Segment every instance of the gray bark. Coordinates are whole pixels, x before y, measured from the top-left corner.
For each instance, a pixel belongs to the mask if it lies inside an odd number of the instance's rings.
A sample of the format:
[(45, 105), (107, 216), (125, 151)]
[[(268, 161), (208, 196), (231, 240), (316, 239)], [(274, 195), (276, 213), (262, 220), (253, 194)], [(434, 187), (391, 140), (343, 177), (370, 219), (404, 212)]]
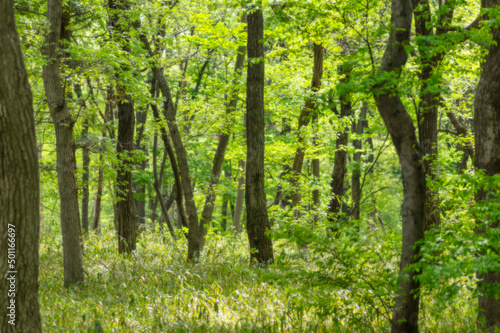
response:
[(248, 15), (248, 37), (247, 42), (248, 58), (247, 83), (247, 159), (245, 197), (247, 211), (247, 230), (250, 247), (250, 255), (251, 261), (256, 261), (260, 264), (265, 265), (274, 261), (272, 242), (268, 235), (270, 227), (267, 211), (264, 183), (264, 169), (265, 129), (264, 112), (264, 46), (262, 42), (263, 38), (264, 24), (262, 12), (259, 8), (252, 8)]
[[(477, 170), (483, 170), (487, 176), (494, 176), (500, 174), (500, 54), (500, 29), (498, 25), (492, 32), (495, 44), (490, 47), (476, 91), (474, 106), (475, 152), (475, 166)], [(488, 288), (497, 287), (500, 283), (500, 271), (490, 270), (477, 275), (478, 279), (479, 296), (478, 300), (479, 306), (479, 312), (478, 317), (479, 321), (489, 332), (493, 332), (500, 327), (500, 300), (487, 292)], [(476, 194), (476, 202), (483, 204), (487, 204), (495, 199), (494, 190), (480, 189)], [(481, 216), (488, 219), (488, 228), (500, 228), (500, 221), (496, 218), (489, 216)], [(487, 228), (483, 222), (478, 221), (479, 234), (486, 234)], [(483, 7), (493, 7), (492, 2), (488, 4), (482, 3)]]
[(43, 68), (43, 80), (50, 113), (54, 124), (56, 139), (57, 170), (60, 200), (61, 225), (63, 241), (64, 271), (64, 282), (65, 286), (84, 281), (80, 220), (77, 186), (75, 171), (75, 162), (73, 132), (74, 121), (68, 109), (65, 97), (64, 88), (61, 82), (61, 74), (59, 68), (60, 63), (58, 50), (60, 46), (61, 30), (65, 30), (62, 24), (62, 0), (48, 0), (47, 17), (50, 28), (43, 47), (43, 53), (47, 60)]
[[(291, 195), (292, 201), (292, 207), (298, 207), (302, 197), (299, 185), (299, 180), (302, 170), (305, 153), (305, 139), (301, 131), (303, 127), (307, 127), (314, 115), (316, 104), (313, 98), (309, 98), (306, 102), (304, 107), (301, 112), (299, 118), (297, 132), (298, 130), (298, 146), (293, 161), (291, 183), (293, 191)], [(314, 43), (313, 47), (314, 51), (313, 76), (311, 84), (311, 90), (314, 94), (320, 89), (323, 70), (323, 57), (324, 49), (322, 45)]]
[[(413, 122), (397, 93), (397, 88), (388, 79), (373, 87), (374, 97), (380, 114), (388, 130), (396, 150), (402, 168), (404, 194), (402, 223), (403, 227), (403, 239), (400, 266), (399, 289), (396, 296), (392, 320), (392, 333), (401, 332), (418, 333), (419, 302), (419, 290), (420, 284), (416, 277), (418, 273), (406, 270), (408, 266), (418, 262), (419, 247), (415, 244), (424, 238), (424, 213), (426, 190), (424, 167), (422, 163), (422, 155)], [(396, 77), (407, 61), (405, 46), (409, 44), (412, 14), (412, 5), (410, 0), (392, 0), (391, 23), (392, 27), (379, 71), (389, 73)]]
[[(0, 329), (3, 332), (42, 332), (38, 298), (39, 246), (39, 177), (32, 95), (17, 33), (12, 0), (0, 1), (0, 45), (2, 45), (2, 55), (0, 59), (0, 205)], [(15, 279), (15, 295), (10, 295), (11, 284), (10, 279), (13, 275)], [(15, 318), (10, 316), (12, 303), (14, 301)], [(13, 253), (15, 262), (9, 262), (10, 258)], [(14, 249), (8, 246), (15, 243)], [(17, 271), (17, 273), (8, 273), (8, 271)]]

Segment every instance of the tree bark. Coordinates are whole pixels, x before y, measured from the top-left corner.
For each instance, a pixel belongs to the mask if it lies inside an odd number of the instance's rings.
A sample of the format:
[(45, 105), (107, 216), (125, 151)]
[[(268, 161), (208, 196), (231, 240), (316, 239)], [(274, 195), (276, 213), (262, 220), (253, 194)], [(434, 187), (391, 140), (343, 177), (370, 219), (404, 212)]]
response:
[[(136, 139), (135, 148), (143, 152), (145, 158), (138, 163), (139, 170), (143, 171), (146, 170), (147, 164), (146, 153), (147, 155), (147, 150), (143, 142), (146, 120), (147, 122), (147, 112), (143, 109), (139, 109), (136, 113), (137, 124), (136, 129)], [(139, 182), (134, 182), (134, 193), (136, 197), (135, 202), (138, 223), (143, 226), (145, 225), (146, 209), (146, 189), (144, 185)]]
[(3, 332), (42, 332), (38, 298), (39, 246), (39, 177), (32, 95), (17, 33), (12, 0), (0, 1), (0, 45), (2, 45), (2, 55), (0, 61), (0, 208), (0, 329)]
[[(133, 195), (132, 176), (132, 171), (134, 164), (132, 160), (132, 152), (134, 149), (134, 135), (135, 119), (134, 104), (131, 96), (126, 90), (125, 86), (117, 84), (118, 114), (117, 158), (118, 158), (117, 178), (116, 201), (116, 224), (118, 228), (118, 253), (129, 253), (136, 249), (137, 227), (137, 220), (135, 203)], [(129, 4), (126, 2), (118, 2), (114, 0), (109, 0), (110, 18), (110, 22), (113, 29), (117, 33), (115, 37), (122, 45), (122, 49), (129, 54), (130, 50), (128, 44), (129, 34), (128, 27), (122, 25), (120, 19), (120, 11), (125, 12), (128, 8)], [(130, 71), (129, 67), (126, 66), (120, 69), (123, 71)]]
[(366, 102), (364, 102), (359, 115), (355, 130), (355, 133), (359, 137), (354, 140), (353, 141), (353, 145), (355, 150), (353, 157), (354, 167), (352, 173), (352, 186), (351, 190), (352, 194), (352, 204), (353, 206), (351, 215), (354, 220), (360, 220), (360, 213), (361, 187), (361, 168), (362, 140), (359, 138), (363, 133), (366, 116), (367, 114), (368, 106)]
[[(396, 296), (392, 320), (392, 332), (418, 333), (419, 297), (420, 282), (415, 277), (419, 274), (407, 267), (419, 261), (419, 248), (416, 244), (424, 238), (424, 213), (426, 190), (424, 167), (422, 163), (422, 156), (412, 120), (397, 93), (397, 87), (387, 79), (373, 87), (374, 98), (381, 116), (388, 130), (396, 150), (402, 170), (404, 194), (403, 203), (402, 231), (403, 235), (402, 250), (400, 266), (399, 289)], [(412, 11), (412, 5), (410, 0), (392, 0), (391, 13), (391, 31), (380, 67), (379, 72), (389, 74), (395, 78), (399, 75), (407, 60), (405, 48), (409, 43), (411, 27)]]
[[(83, 186), (82, 201), (82, 228), (84, 233), (88, 235), (89, 229), (89, 218), (88, 214), (89, 200), (89, 184), (90, 162), (90, 154), (88, 149), (84, 147), (82, 151), (83, 163), (82, 170), (83, 168), (82, 179)], [(83, 128), (82, 133), (82, 138), (85, 139), (88, 135), (88, 121), (89, 120), (85, 119)]]
[[(298, 207), (302, 197), (299, 184), (299, 181), (302, 170), (305, 153), (305, 138), (301, 132), (303, 128), (308, 126), (314, 115), (316, 104), (314, 98), (308, 98), (303, 109), (299, 117), (297, 132), (298, 132), (298, 146), (294, 158), (292, 168), (292, 176), (290, 179), (292, 187), (292, 207)], [(311, 90), (313, 94), (317, 93), (321, 85), (321, 81), (323, 72), (323, 55), (324, 49), (321, 44), (313, 43), (314, 54), (313, 75), (311, 86)], [(300, 207), (296, 212), (297, 217), (300, 210)]]
[[(332, 231), (338, 230), (342, 204), (342, 197), (344, 193), (344, 183), (346, 170), (347, 152), (345, 149), (348, 143), (349, 137), (349, 126), (345, 126), (341, 131), (336, 141), (336, 148), (334, 160), (334, 166), (330, 188), (331, 188), (331, 198), (329, 203), (327, 219), (332, 225)], [(351, 100), (349, 92), (345, 91), (339, 95), (340, 107), (341, 111), (340, 116), (341, 123), (344, 123), (345, 119), (351, 116), (352, 110)], [(347, 75), (340, 80), (340, 85), (345, 85), (349, 80), (349, 76), (347, 70), (340, 66), (339, 70), (341, 74)], [(346, 89), (340, 89), (341, 91)]]
[(236, 233), (240, 233), (242, 229), (241, 222), (241, 218), (243, 210), (243, 206), (245, 191), (243, 187), (245, 182), (245, 161), (240, 159), (238, 166), (240, 176), (238, 178), (238, 186), (236, 200), (234, 213), (233, 220), (233, 227)]
[[(494, 44), (489, 48), (489, 52), (483, 65), (483, 70), (478, 83), (475, 96), (474, 109), (475, 149), (475, 169), (484, 171), (486, 176), (494, 176), (500, 174), (500, 97), (499, 93), (500, 89), (500, 29), (497, 25), (492, 32)], [(500, 271), (490, 270), (477, 275), (479, 292), (479, 308), (478, 321), (490, 332), (495, 332), (495, 328), (500, 328), (500, 300), (489, 293), (485, 289), (497, 288), (500, 283)], [(479, 233), (484, 235), (488, 232), (487, 228), (500, 228), (500, 221), (496, 212), (492, 211), (492, 215), (483, 216), (478, 223)], [(494, 189), (486, 189), (482, 188), (476, 194), (476, 202), (486, 205), (495, 200)], [(481, 7), (492, 7), (496, 5), (491, 3)], [(483, 221), (488, 218), (488, 227)]]
[(274, 261), (272, 242), (268, 235), (270, 228), (267, 210), (264, 183), (264, 169), (265, 129), (264, 108), (264, 46), (262, 42), (263, 38), (264, 24), (262, 12), (259, 8), (252, 8), (248, 15), (248, 37), (247, 41), (248, 59), (247, 82), (247, 159), (245, 195), (245, 199), (247, 210), (247, 230), (250, 247), (250, 255), (251, 261), (256, 261), (260, 264), (266, 265)]
[[(314, 210), (313, 221), (315, 224), (319, 221), (318, 210), (320, 203), (320, 190), (315, 188), (312, 192), (313, 207), (311, 208)], [(320, 178), (320, 162), (319, 158), (315, 157), (312, 160), (312, 174), (314, 178), (315, 182), (319, 182)], [(318, 114), (314, 114), (312, 119), (313, 123), (314, 132), (317, 133)], [(316, 134), (313, 138), (313, 145), (317, 147), (317, 137)]]
[(117, 169), (117, 187), (116, 194), (118, 237), (118, 253), (129, 253), (136, 249), (137, 227), (137, 222), (135, 204), (133, 196), (132, 181), (132, 174), (131, 170), (133, 166), (131, 153), (134, 148), (134, 143), (133, 139), (134, 135), (135, 116), (131, 96), (124, 91), (123, 87), (119, 87), (118, 96), (118, 125), (117, 148), (117, 154), (119, 163)]
[[(438, 17), (440, 25), (434, 34), (432, 28), (432, 16), (428, 0), (412, 0), (413, 10), (420, 9), (414, 13), (416, 35), (422, 39), (418, 39), (417, 47), (420, 55), (420, 71), (418, 75), (421, 83), (420, 96), (417, 113), (419, 138), (420, 144), (424, 158), (424, 165), (426, 176), (431, 180), (435, 180), (436, 176), (436, 162), (438, 154), (438, 131), (437, 126), (438, 114), (438, 110), (440, 102), (441, 94), (438, 90), (442, 80), (441, 76), (435, 71), (445, 56), (444, 52), (435, 53), (435, 46), (429, 42), (429, 37), (438, 38), (439, 35), (446, 33), (447, 27), (453, 16), (453, 9)], [(439, 193), (427, 187), (426, 190), (425, 221), (425, 231), (440, 225), (439, 200)], [(446, 1), (445, 6), (449, 6)]]
[(74, 121), (71, 116), (66, 103), (64, 88), (61, 82), (60, 64), (58, 50), (60, 46), (61, 30), (66, 30), (62, 23), (62, 0), (48, 0), (47, 17), (50, 29), (43, 47), (43, 53), (47, 59), (47, 63), (43, 67), (43, 78), (49, 109), (54, 125), (56, 137), (57, 170), (60, 200), (61, 220), (61, 225), (63, 240), (64, 272), (64, 285), (67, 286), (84, 281), (82, 254), (81, 232), (77, 185), (75, 173), (75, 162), (73, 132)]
[[(81, 220), (83, 233), (88, 234), (89, 230), (89, 214), (88, 210), (89, 204), (89, 195), (90, 153), (88, 147), (87, 149), (89, 127), (88, 122), (88, 118), (85, 118), (81, 135), (81, 140), (83, 141), (82, 156), (83, 163), (82, 168), (82, 183), (83, 187), (82, 192), (82, 222)], [(75, 92), (79, 100), (80, 107), (86, 110), (86, 105), (85, 101), (82, 96), (81, 84), (76, 83), (74, 87)]]
[[(168, 228), (171, 235), (174, 240), (177, 238), (170, 219), (168, 213), (168, 209), (163, 199), (161, 191), (161, 184), (158, 176), (157, 167), (156, 154), (154, 154), (153, 157), (154, 184), (155, 191), (159, 201), (163, 216), (166, 222)], [(157, 134), (154, 137), (154, 148), (156, 151), (157, 145)], [(159, 224), (161, 226), (161, 220)]]
[[(212, 217), (215, 204), (216, 194), (216, 187), (218, 184), (224, 160), (225, 153), (230, 137), (230, 127), (233, 122), (228, 120), (225, 126), (224, 131), (220, 137), (213, 161), (211, 174), (205, 200), (205, 204), (201, 215), (199, 235), (200, 239), (201, 247), (203, 247), (205, 236), (207, 232), (206, 226), (210, 223)], [(232, 84), (236, 86), (241, 76), (241, 70), (243, 69), (246, 50), (246, 46), (238, 46), (236, 60), (234, 69), (235, 75)], [(237, 88), (233, 88), (230, 93), (230, 99), (226, 109), (226, 115), (228, 116), (236, 110), (238, 99), (238, 92)], [(246, 24), (246, 14), (243, 14), (241, 21)]]
[[(103, 153), (104, 152), (100, 151), (99, 156), (99, 162), (98, 179), (96, 197), (95, 201), (94, 210), (93, 230), (99, 232), (100, 232), (100, 222), (101, 206), (103, 187), (103, 178), (104, 174), (103, 163)], [(106, 125), (110, 117), (110, 113), (112, 112), (113, 104), (113, 89), (111, 85), (107, 87), (106, 98), (106, 102), (104, 118), (104, 126), (108, 126)], [(107, 133), (106, 129), (102, 129), (102, 137), (105, 138)]]

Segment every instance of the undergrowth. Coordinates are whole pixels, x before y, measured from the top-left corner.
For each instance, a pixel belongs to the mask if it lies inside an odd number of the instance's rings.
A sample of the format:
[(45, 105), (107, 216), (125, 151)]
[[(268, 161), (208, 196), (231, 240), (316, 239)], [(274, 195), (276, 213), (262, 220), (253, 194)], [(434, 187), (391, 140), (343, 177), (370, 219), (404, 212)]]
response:
[[(42, 233), (40, 252), (40, 301), (44, 332), (388, 332), (390, 326), (389, 321), (393, 295), (392, 276), (397, 264), (377, 253), (363, 261), (355, 252), (339, 255), (333, 247), (328, 255), (320, 256), (312, 244), (309, 249), (281, 241), (275, 241), (276, 263), (265, 269), (249, 266), (246, 235), (211, 234), (201, 258), (197, 263), (186, 263), (186, 239), (181, 239), (175, 242), (167, 235), (146, 231), (141, 234), (135, 253), (126, 257), (118, 254), (115, 234), (111, 232), (85, 236), (84, 266), (86, 273), (86, 282), (67, 289), (63, 287), (62, 252), (61, 237), (52, 233)], [(474, 329), (475, 308), (471, 303), (471, 296), (465, 288), (453, 308), (442, 309), (429, 291), (424, 297), (422, 327), (424, 332), (469, 332)], [(377, 274), (379, 267), (388, 273)], [(439, 314), (432, 312), (439, 307)], [(371, 242), (366, 242), (365, 251)]]

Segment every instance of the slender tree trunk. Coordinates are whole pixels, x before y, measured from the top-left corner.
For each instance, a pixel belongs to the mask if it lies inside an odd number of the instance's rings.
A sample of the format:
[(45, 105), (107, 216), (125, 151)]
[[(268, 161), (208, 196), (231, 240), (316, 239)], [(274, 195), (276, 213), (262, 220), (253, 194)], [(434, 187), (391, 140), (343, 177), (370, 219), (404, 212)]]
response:
[[(96, 197), (95, 201), (94, 210), (93, 230), (99, 232), (100, 232), (100, 221), (101, 207), (103, 187), (103, 178), (104, 174), (103, 163), (103, 151), (101, 150), (99, 154), (99, 162), (98, 179)], [(113, 89), (111, 85), (107, 89), (105, 112), (104, 119), (103, 119), (105, 127), (112, 111), (113, 104), (112, 99), (113, 93)], [(102, 129), (102, 137), (105, 138), (107, 133), (106, 129)]]
[[(413, 0), (413, 10), (415, 10), (415, 28), (417, 36), (421, 38), (417, 44), (420, 55), (420, 67), (419, 78), (421, 83), (420, 98), (417, 113), (420, 144), (424, 158), (424, 166), (427, 177), (433, 181), (436, 177), (436, 162), (438, 154), (438, 131), (437, 127), (438, 111), (441, 94), (437, 89), (441, 85), (442, 77), (435, 72), (445, 55), (444, 52), (435, 53), (435, 46), (429, 42), (429, 37), (437, 38), (440, 35), (446, 33), (447, 26), (453, 17), (453, 11), (450, 5), (446, 1), (445, 4), (449, 10), (447, 13), (437, 17), (440, 21), (436, 33), (433, 33), (432, 27), (432, 16), (428, 0)], [(439, 200), (439, 193), (427, 187), (425, 211), (425, 229), (427, 230), (440, 225)]]
[[(215, 204), (216, 194), (216, 186), (218, 185), (224, 159), (225, 153), (230, 137), (230, 127), (233, 122), (228, 120), (225, 126), (224, 131), (220, 137), (213, 161), (212, 166), (212, 170), (204, 206), (201, 217), (199, 234), (201, 247), (204, 245), (204, 239), (208, 229), (206, 228), (211, 221)], [(241, 76), (241, 70), (243, 69), (246, 50), (245, 46), (238, 47), (235, 65), (235, 76), (232, 83), (236, 86)], [(238, 99), (238, 90), (234, 87), (230, 93), (230, 99), (226, 111), (226, 115), (228, 116), (236, 110)], [(243, 14), (241, 21), (246, 24), (246, 14)]]
[(399, 289), (396, 296), (392, 321), (392, 333), (401, 332), (418, 333), (419, 291), (420, 284), (416, 277), (418, 273), (412, 270), (408, 270), (408, 266), (416, 263), (419, 259), (419, 249), (418, 242), (424, 238), (424, 213), (426, 190), (424, 167), (422, 163), (422, 156), (412, 120), (396, 91), (397, 87), (392, 83), (397, 77), (407, 61), (407, 56), (405, 48), (409, 43), (412, 14), (412, 5), (410, 0), (393, 0), (391, 8), (391, 23), (392, 27), (379, 71), (394, 76), (373, 87), (375, 101), (394, 144), (402, 168), (404, 194), (403, 205), (403, 239), (400, 266)]
[[(467, 167), (467, 161), (469, 157), (474, 157), (474, 149), (471, 143), (467, 141), (467, 143), (458, 145), (463, 152), (462, 158), (458, 166), (458, 173), (463, 174)], [(460, 137), (464, 138), (469, 135), (466, 126), (459, 121), (452, 111), (448, 111), (446, 114), (454, 127), (456, 131), (455, 134)]]
[[(303, 127), (307, 127), (313, 117), (315, 107), (316, 107), (314, 99), (309, 98), (306, 102), (304, 107), (301, 112), (297, 129), (298, 133), (298, 146), (294, 158), (292, 169), (292, 177), (290, 178), (292, 186), (292, 206), (297, 207), (302, 199), (299, 183), (299, 181), (302, 170), (305, 153), (305, 139), (302, 133)], [(324, 49), (321, 44), (313, 43), (314, 54), (313, 75), (311, 86), (311, 90), (314, 95), (320, 88), (323, 71), (323, 57)], [(296, 217), (300, 209), (300, 207), (297, 211)]]
[(242, 217), (244, 199), (245, 189), (243, 188), (245, 181), (245, 160), (240, 160), (238, 164), (238, 174), (240, 175), (238, 178), (238, 186), (235, 206), (233, 220), (233, 227), (236, 233), (240, 233), (242, 229), (241, 226), (241, 215)]
[[(319, 189), (314, 189), (312, 192), (313, 207), (311, 208), (314, 210), (313, 221), (315, 224), (319, 221), (318, 210), (320, 203), (320, 193)], [(312, 172), (315, 182), (319, 182), (320, 178), (320, 162), (319, 158), (315, 157), (312, 160)], [(317, 113), (315, 113), (312, 120), (313, 124), (314, 132), (317, 133), (317, 129), (318, 117)], [(314, 135), (313, 140), (313, 146), (317, 147), (317, 137), (318, 136)]]
[[(136, 129), (136, 140), (135, 147), (137, 150), (141, 150), (144, 154), (144, 159), (138, 163), (139, 168), (143, 173), (146, 169), (147, 165), (146, 153), (147, 155), (147, 149), (143, 143), (146, 120), (147, 120), (147, 114), (146, 110), (139, 109), (136, 113), (137, 124)], [(145, 225), (146, 210), (146, 190), (144, 185), (139, 182), (134, 182), (134, 192), (136, 197), (139, 197), (135, 201), (138, 223), (143, 226)]]
[[(89, 214), (88, 210), (89, 204), (89, 187), (90, 159), (90, 153), (87, 147), (88, 135), (89, 127), (87, 118), (85, 118), (81, 135), (81, 138), (83, 142), (82, 155), (83, 164), (82, 167), (82, 211), (82, 229), (84, 234), (88, 234), (89, 230)], [(81, 85), (77, 82), (74, 86), (74, 90), (76, 94), (79, 101), (80, 107), (84, 110), (86, 110), (86, 103), (84, 99), (83, 100)], [(69, 37), (68, 40), (69, 43)]]
[(47, 57), (47, 62), (43, 67), (43, 80), (49, 108), (54, 125), (56, 137), (57, 168), (60, 200), (61, 218), (61, 225), (63, 240), (64, 272), (64, 282), (65, 286), (84, 281), (80, 220), (77, 186), (75, 171), (75, 166), (73, 131), (74, 122), (67, 106), (63, 87), (60, 80), (59, 59), (58, 51), (61, 31), (67, 29), (62, 24), (62, 0), (48, 0), (47, 15), (50, 29), (43, 47), (43, 54)]
[[(483, 65), (483, 70), (476, 91), (474, 106), (475, 151), (475, 169), (484, 171), (486, 176), (496, 176), (500, 174), (500, 101), (499, 97), (500, 85), (500, 30), (498, 26), (492, 30), (494, 44), (489, 48), (489, 52)], [(498, 270), (494, 269), (477, 274), (478, 279), (479, 299), (478, 297), (479, 309), (478, 320), (490, 333), (500, 328), (500, 300), (487, 290), (498, 287), (500, 283), (500, 274)], [(500, 220), (496, 211), (491, 208), (491, 214), (482, 217), (478, 223), (479, 234), (486, 236), (490, 228), (500, 228)], [(495, 190), (482, 188), (476, 194), (476, 201), (486, 204), (495, 202), (496, 198)], [(496, 3), (488, 2), (485, 7), (494, 7)], [(488, 224), (484, 223), (484, 219), (489, 219)]]
[(267, 211), (264, 183), (265, 174), (264, 167), (265, 131), (264, 108), (264, 46), (262, 42), (263, 38), (264, 24), (262, 11), (254, 7), (248, 17), (248, 33), (247, 46), (248, 54), (247, 89), (247, 158), (245, 198), (247, 210), (247, 230), (250, 247), (250, 254), (251, 260), (265, 265), (274, 261), (272, 242), (268, 235), (270, 228)]
[(39, 177), (32, 95), (24, 62), (15, 22), (12, 0), (0, 1), (0, 44), (2, 48), (0, 71), (0, 216), (0, 328), (1, 332), (42, 332), (38, 298), (39, 242)]
[[(83, 163), (82, 170), (83, 168), (82, 179), (83, 186), (82, 201), (82, 228), (84, 233), (88, 235), (89, 229), (89, 218), (88, 214), (89, 214), (88, 210), (89, 204), (89, 182), (90, 176), (89, 178), (90, 168), (90, 154), (88, 149), (85, 146), (82, 151), (83, 159)], [(83, 128), (82, 133), (82, 138), (86, 138), (88, 135), (88, 121), (89, 120), (85, 119)]]
[(354, 166), (352, 174), (352, 202), (353, 206), (352, 211), (352, 218), (356, 220), (360, 220), (360, 211), (361, 189), (361, 168), (362, 140), (359, 138), (363, 133), (364, 126), (367, 113), (368, 106), (366, 102), (364, 102), (359, 115), (355, 130), (355, 134), (359, 137), (353, 140), (353, 145), (356, 151), (354, 153), (353, 158)]
[[(291, 195), (283, 190), (283, 183), (284, 179), (288, 179), (291, 169), (289, 163), (285, 161), (283, 164), (281, 173), (280, 174), (275, 198), (272, 204), (273, 205), (279, 204), (280, 208), (291, 207)], [(280, 131), (280, 135), (285, 136), (291, 132), (291, 127), (289, 124), (289, 119), (285, 117), (282, 120), (282, 130)], [(273, 225), (273, 221), (271, 219), (270, 223)]]
[[(171, 235), (174, 240), (176, 239), (176, 235), (169, 217), (168, 213), (168, 209), (163, 199), (161, 191), (161, 182), (160, 184), (157, 171), (157, 167), (156, 154), (154, 154), (153, 157), (154, 184), (155, 191), (159, 201), (162, 212), (163, 217), (165, 220), (168, 228)], [(157, 134), (154, 137), (154, 148), (156, 151), (157, 145)], [(161, 227), (161, 221), (160, 223), (160, 229)]]
[(227, 228), (228, 209), (229, 200), (227, 194), (224, 194), (223, 197), (221, 211), (221, 227), (224, 232)]
[[(339, 215), (341, 213), (342, 201), (342, 197), (344, 193), (344, 183), (346, 170), (347, 152), (345, 149), (348, 143), (349, 137), (349, 126), (345, 126), (341, 131), (336, 141), (336, 150), (334, 160), (334, 166), (331, 183), (331, 198), (329, 204), (327, 218), (331, 224), (337, 223), (338, 224), (341, 219)], [(340, 115), (341, 122), (351, 116), (352, 108), (350, 96), (350, 92), (343, 92), (339, 97), (341, 110)], [(340, 80), (340, 85), (345, 85), (350, 80), (346, 70), (342, 67), (340, 67), (341, 74), (346, 74), (346, 76)], [(332, 230), (338, 230), (338, 226), (332, 225)]]

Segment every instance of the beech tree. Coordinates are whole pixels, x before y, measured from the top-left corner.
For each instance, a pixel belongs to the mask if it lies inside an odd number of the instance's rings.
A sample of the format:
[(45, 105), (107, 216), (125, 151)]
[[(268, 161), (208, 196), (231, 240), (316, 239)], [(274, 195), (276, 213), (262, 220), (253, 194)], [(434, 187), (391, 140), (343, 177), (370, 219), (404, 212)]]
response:
[[(475, 166), (477, 171), (481, 171), (488, 177), (498, 176), (500, 172), (500, 100), (498, 92), (500, 91), (500, 26), (495, 22), (491, 30), (493, 44), (488, 49), (488, 54), (485, 60), (477, 87), (474, 105), (475, 151)], [(493, 332), (500, 327), (500, 300), (489, 290), (500, 285), (500, 273), (497, 269), (493, 268), (478, 273), (479, 285), (479, 307), (478, 320), (489, 332)], [(486, 236), (492, 229), (500, 227), (500, 221), (494, 205), (488, 208), (487, 216), (481, 216), (478, 220), (478, 232)], [(476, 193), (476, 201), (480, 204), (493, 204), (495, 200), (495, 190), (490, 187), (485, 186)], [(492, 1), (482, 1), (482, 7), (490, 10), (489, 18), (492, 19), (497, 11), (491, 10), (500, 8)]]
[(0, 60), (0, 277), (0, 331), (5, 332), (42, 332), (38, 298), (39, 248), (39, 176), (32, 95), (24, 62), (14, 16), (13, 2), (8, 0), (0, 2), (0, 45), (2, 45), (2, 56)]
[(412, 120), (401, 100), (400, 96), (394, 92), (397, 88), (395, 82), (407, 60), (407, 55), (405, 47), (409, 45), (411, 28), (412, 10), (411, 0), (392, 0), (391, 7), (391, 31), (380, 67), (378, 75), (384, 75), (385, 79), (373, 87), (373, 94), (380, 114), (388, 130), (396, 150), (400, 162), (403, 178), (404, 195), (403, 202), (403, 240), (400, 266), (399, 289), (395, 300), (394, 311), (392, 317), (392, 332), (418, 332), (419, 298), (419, 284), (416, 271), (409, 269), (410, 265), (419, 261), (419, 247), (418, 242), (423, 239), (424, 235), (425, 176), (421, 152)]
[(75, 122), (68, 108), (65, 93), (65, 88), (61, 81), (60, 61), (61, 43), (61, 33), (66, 31), (69, 26), (69, 21), (62, 20), (63, 12), (63, 5), (61, 0), (49, 0), (47, 8), (47, 18), (49, 25), (49, 30), (42, 50), (47, 62), (43, 67), (43, 79), (48, 105), (54, 126), (56, 135), (57, 170), (60, 199), (60, 209), (61, 227), (63, 239), (64, 271), (64, 282), (66, 286), (84, 281), (84, 275), (82, 257), (80, 217), (77, 186), (75, 171), (75, 164), (73, 130)]
[(270, 229), (264, 187), (264, 157), (265, 135), (264, 106), (264, 47), (263, 43), (264, 21), (262, 11), (259, 7), (252, 7), (248, 14), (248, 35), (247, 46), (248, 58), (247, 81), (247, 119), (246, 123), (247, 135), (247, 164), (245, 182), (245, 200), (247, 211), (247, 230), (250, 246), (250, 254), (251, 260), (255, 260), (261, 264), (268, 264), (274, 260), (272, 243), (267, 233)]

